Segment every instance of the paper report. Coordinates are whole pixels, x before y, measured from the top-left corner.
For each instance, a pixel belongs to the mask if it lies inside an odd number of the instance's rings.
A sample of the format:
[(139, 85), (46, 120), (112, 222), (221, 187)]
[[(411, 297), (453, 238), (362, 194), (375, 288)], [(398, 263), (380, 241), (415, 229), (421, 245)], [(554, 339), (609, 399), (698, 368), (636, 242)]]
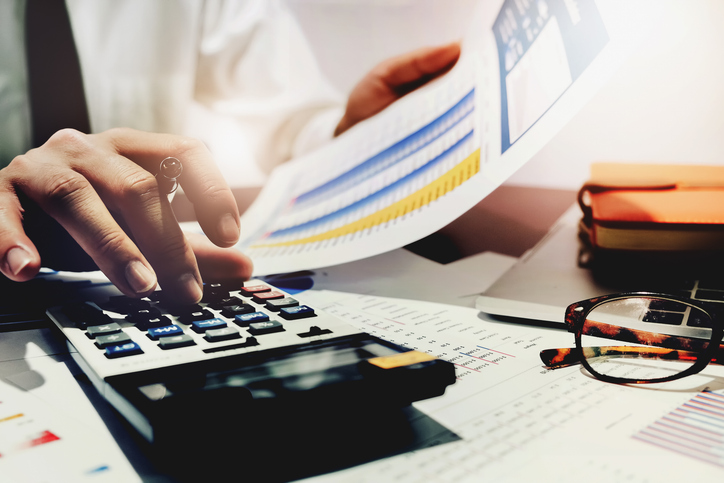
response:
[(641, 20), (647, 12), (644, 2), (577, 0), (506, 0), (502, 2), (481, 2), (462, 44), (462, 56), (451, 72), (394, 103), (376, 116), (356, 126), (320, 150), (280, 166), (273, 173), (259, 196), (241, 220), (247, 235), (237, 246), (254, 259), (256, 276), (334, 265), (371, 256), (409, 244), (442, 228), (483, 199), (544, 146), (599, 89), (634, 48), (643, 32)]

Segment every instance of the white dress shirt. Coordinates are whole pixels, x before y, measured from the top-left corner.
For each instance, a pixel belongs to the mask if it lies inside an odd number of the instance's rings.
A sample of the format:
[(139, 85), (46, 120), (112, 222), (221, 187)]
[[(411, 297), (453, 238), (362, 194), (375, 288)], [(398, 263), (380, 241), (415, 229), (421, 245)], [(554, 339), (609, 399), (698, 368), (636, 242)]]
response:
[[(66, 0), (80, 60), (92, 131), (100, 132), (113, 127), (124, 126), (148, 131), (178, 133), (199, 137), (210, 146), (231, 184), (245, 184), (239, 178), (252, 160), (267, 169), (289, 158), (307, 151), (331, 138), (333, 129), (343, 112), (343, 99), (322, 76), (303, 34), (283, 0)], [(25, 0), (0, 1), (0, 166), (30, 148), (30, 128), (26, 81), (23, 33)]]

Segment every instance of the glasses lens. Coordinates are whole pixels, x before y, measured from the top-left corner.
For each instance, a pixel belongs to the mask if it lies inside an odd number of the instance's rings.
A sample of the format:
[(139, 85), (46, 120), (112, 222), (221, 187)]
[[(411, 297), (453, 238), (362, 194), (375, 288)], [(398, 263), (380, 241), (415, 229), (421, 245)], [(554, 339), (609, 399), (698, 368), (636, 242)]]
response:
[(581, 342), (584, 356), (593, 370), (599, 374), (611, 377), (636, 381), (651, 381), (671, 377), (687, 370), (701, 357), (712, 336), (712, 321), (705, 311), (689, 304), (660, 298), (632, 297), (605, 302), (590, 312), (582, 328)]

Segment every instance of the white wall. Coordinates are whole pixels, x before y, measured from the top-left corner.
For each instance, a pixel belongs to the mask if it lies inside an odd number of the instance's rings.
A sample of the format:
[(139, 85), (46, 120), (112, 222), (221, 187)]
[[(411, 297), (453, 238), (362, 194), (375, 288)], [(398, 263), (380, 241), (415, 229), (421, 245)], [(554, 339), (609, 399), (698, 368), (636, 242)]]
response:
[(297, 17), (317, 56), (322, 70), (337, 88), (346, 94), (365, 73), (382, 60), (420, 47), (443, 44), (461, 39), (469, 24), (469, 15), (477, 0), (287, 0)]

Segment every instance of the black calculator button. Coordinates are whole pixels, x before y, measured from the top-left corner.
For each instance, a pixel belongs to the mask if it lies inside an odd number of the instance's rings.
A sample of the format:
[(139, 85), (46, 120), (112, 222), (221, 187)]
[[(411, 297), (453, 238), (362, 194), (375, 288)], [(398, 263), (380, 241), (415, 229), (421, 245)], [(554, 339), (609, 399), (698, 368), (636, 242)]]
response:
[(150, 330), (148, 329), (163, 327), (172, 325), (171, 319), (166, 316), (162, 315), (162, 316), (150, 319), (147, 321), (137, 324), (136, 327), (140, 330)]
[(196, 321), (202, 321), (216, 318), (213, 313), (206, 309), (200, 309), (202, 310), (197, 310), (186, 313), (179, 316), (179, 321), (183, 323), (190, 324)]
[(213, 329), (207, 330), (204, 335), (205, 339), (210, 342), (214, 342), (240, 338), (241, 336), (238, 330), (232, 327), (223, 327), (225, 328)]
[(166, 309), (170, 314), (181, 317), (187, 316), (189, 314), (195, 312), (199, 312), (205, 309), (199, 304), (180, 304), (172, 302), (167, 302), (162, 304), (162, 307)]
[(105, 348), (112, 345), (122, 345), (131, 342), (131, 338), (127, 334), (123, 332), (118, 333), (98, 336), (95, 339), (95, 343), (97, 347), (101, 348)]
[(172, 349), (177, 348), (184, 347), (196, 344), (192, 337), (187, 334), (181, 334), (176, 336), (160, 337), (158, 346), (162, 349)]
[(290, 297), (285, 297), (280, 299), (269, 300), (266, 304), (266, 308), (271, 311), (278, 312), (282, 308), (297, 306), (300, 304), (297, 300)]
[(144, 309), (138, 310), (128, 314), (126, 317), (127, 321), (134, 324), (143, 324), (149, 321), (149, 320), (158, 318), (162, 315), (159, 309), (155, 307), (151, 307)]
[(119, 296), (114, 296), (110, 297), (108, 303), (103, 306), (113, 311), (124, 314), (129, 314), (141, 310), (150, 308), (151, 304), (148, 300), (132, 298), (124, 295)]
[(282, 324), (274, 319), (269, 321), (251, 323), (247, 331), (253, 335), (260, 335), (278, 332), (285, 330)]
[(241, 298), (234, 296), (221, 299), (215, 302), (209, 303), (208, 306), (209, 307), (216, 310), (221, 310), (226, 307), (230, 306), (239, 305), (243, 305), (246, 303)]
[(89, 326), (104, 325), (114, 322), (99, 306), (92, 302), (81, 302), (65, 306), (62, 310), (65, 315), (75, 323), (78, 328), (85, 329)]
[(207, 303), (217, 302), (222, 299), (229, 297), (229, 291), (222, 286), (222, 284), (216, 283), (208, 283), (204, 285), (203, 294), (203, 301)]
[(107, 324), (96, 326), (92, 326), (88, 327), (86, 334), (91, 339), (95, 338), (98, 336), (107, 335), (121, 332), (121, 326), (116, 323)]
[(232, 305), (224, 307), (221, 311), (221, 315), (225, 317), (233, 318), (237, 315), (246, 314), (251, 313), (257, 310), (251, 305), (242, 303), (241, 305)]

